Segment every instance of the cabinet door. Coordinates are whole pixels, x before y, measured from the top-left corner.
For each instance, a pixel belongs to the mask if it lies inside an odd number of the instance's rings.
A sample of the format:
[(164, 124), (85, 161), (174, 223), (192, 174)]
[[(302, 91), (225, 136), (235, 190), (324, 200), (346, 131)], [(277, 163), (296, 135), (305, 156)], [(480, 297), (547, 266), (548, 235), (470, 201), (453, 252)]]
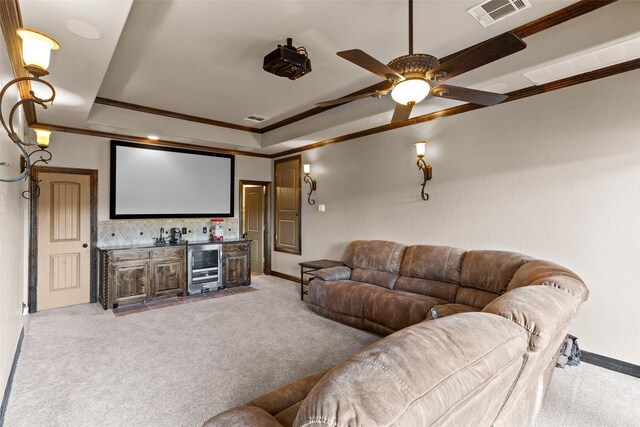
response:
[(152, 297), (158, 298), (175, 295), (183, 295), (186, 282), (185, 271), (185, 263), (184, 259), (176, 258), (171, 259), (163, 259), (155, 260), (151, 262), (153, 281), (152, 292)]
[(148, 260), (143, 260), (139, 261), (131, 261), (114, 264), (112, 268), (112, 274), (113, 292), (114, 298), (112, 299), (114, 308), (122, 304), (129, 304), (143, 301), (149, 297), (149, 290), (150, 278), (149, 276), (150, 264)]
[(223, 247), (223, 285), (226, 287), (231, 287), (243, 285), (250, 285), (251, 271), (250, 267), (251, 263), (250, 250), (249, 243), (240, 243), (238, 244), (225, 244)]

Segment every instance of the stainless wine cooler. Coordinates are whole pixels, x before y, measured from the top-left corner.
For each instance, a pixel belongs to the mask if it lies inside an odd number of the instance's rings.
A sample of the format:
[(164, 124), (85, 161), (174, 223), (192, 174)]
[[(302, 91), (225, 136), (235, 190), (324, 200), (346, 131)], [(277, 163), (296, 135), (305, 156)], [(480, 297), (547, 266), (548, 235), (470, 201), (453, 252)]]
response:
[(221, 244), (200, 244), (198, 245), (188, 245), (188, 295), (193, 295), (222, 289), (221, 264)]

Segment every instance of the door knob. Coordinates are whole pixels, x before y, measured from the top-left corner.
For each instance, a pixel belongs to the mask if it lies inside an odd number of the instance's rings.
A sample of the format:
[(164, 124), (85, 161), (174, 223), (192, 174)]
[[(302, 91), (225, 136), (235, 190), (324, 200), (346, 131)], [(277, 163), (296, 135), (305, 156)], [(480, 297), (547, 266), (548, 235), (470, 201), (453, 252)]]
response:
[(88, 243), (87, 245), (86, 243), (82, 245), (83, 248), (87, 248), (88, 247)]

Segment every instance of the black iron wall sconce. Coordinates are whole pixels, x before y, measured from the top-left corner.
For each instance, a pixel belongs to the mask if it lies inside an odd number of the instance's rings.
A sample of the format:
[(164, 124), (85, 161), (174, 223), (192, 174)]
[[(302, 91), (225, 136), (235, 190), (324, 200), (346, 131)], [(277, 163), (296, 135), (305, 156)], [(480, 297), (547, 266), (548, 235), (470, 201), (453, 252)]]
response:
[[(54, 87), (41, 78), (49, 74), (47, 70), (50, 58), (50, 51), (60, 49), (59, 44), (49, 36), (38, 31), (20, 27), (16, 32), (22, 40), (22, 54), (25, 70), (32, 76), (16, 78), (5, 85), (0, 92), (0, 121), (5, 131), (13, 143), (17, 146), (21, 153), (21, 166), (19, 175), (9, 179), (0, 179), (0, 182), (16, 182), (32, 177), (32, 166), (38, 162), (48, 163), (52, 154), (48, 151), (50, 131), (39, 129), (35, 129), (37, 140), (36, 144), (39, 149), (29, 153), (28, 148), (35, 144), (22, 141), (15, 131), (13, 126), (14, 116), (20, 106), (28, 104), (37, 104), (47, 109), (46, 103), (52, 103), (56, 95)], [(30, 91), (31, 98), (20, 100), (12, 107), (6, 120), (1, 110), (2, 100), (10, 86), (29, 81), (41, 83), (51, 89), (51, 95), (45, 99), (36, 96), (33, 90)], [(38, 192), (32, 194), (30, 190), (23, 192), (23, 198), (37, 198)], [(8, 162), (0, 162), (0, 166), (8, 166)], [(33, 155), (40, 157), (36, 160), (31, 160)]]
[(316, 189), (317, 185), (316, 184), (316, 180), (312, 179), (309, 174), (310, 174), (311, 166), (309, 163), (305, 163), (304, 165), (303, 163), (304, 178), (304, 182), (308, 184), (309, 184), (308, 202), (310, 205), (314, 205), (316, 203), (315, 200), (311, 199), (312, 192), (313, 193)]
[(417, 163), (418, 169), (423, 172), (423, 181), (421, 185), (421, 196), (424, 201), (429, 200), (429, 195), (425, 191), (426, 182), (432, 179), (432, 167), (424, 161), (426, 142), (424, 141), (419, 141), (415, 143), (417, 157), (418, 157)]

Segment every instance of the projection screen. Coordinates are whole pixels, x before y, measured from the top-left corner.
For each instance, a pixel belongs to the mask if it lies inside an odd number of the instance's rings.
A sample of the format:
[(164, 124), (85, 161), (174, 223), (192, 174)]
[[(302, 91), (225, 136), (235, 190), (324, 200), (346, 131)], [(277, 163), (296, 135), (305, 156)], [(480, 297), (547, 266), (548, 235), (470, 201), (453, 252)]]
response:
[(141, 218), (217, 217), (233, 217), (234, 185), (234, 155), (229, 155), (174, 148), (154, 146), (115, 141), (111, 141), (111, 166), (110, 219)]

